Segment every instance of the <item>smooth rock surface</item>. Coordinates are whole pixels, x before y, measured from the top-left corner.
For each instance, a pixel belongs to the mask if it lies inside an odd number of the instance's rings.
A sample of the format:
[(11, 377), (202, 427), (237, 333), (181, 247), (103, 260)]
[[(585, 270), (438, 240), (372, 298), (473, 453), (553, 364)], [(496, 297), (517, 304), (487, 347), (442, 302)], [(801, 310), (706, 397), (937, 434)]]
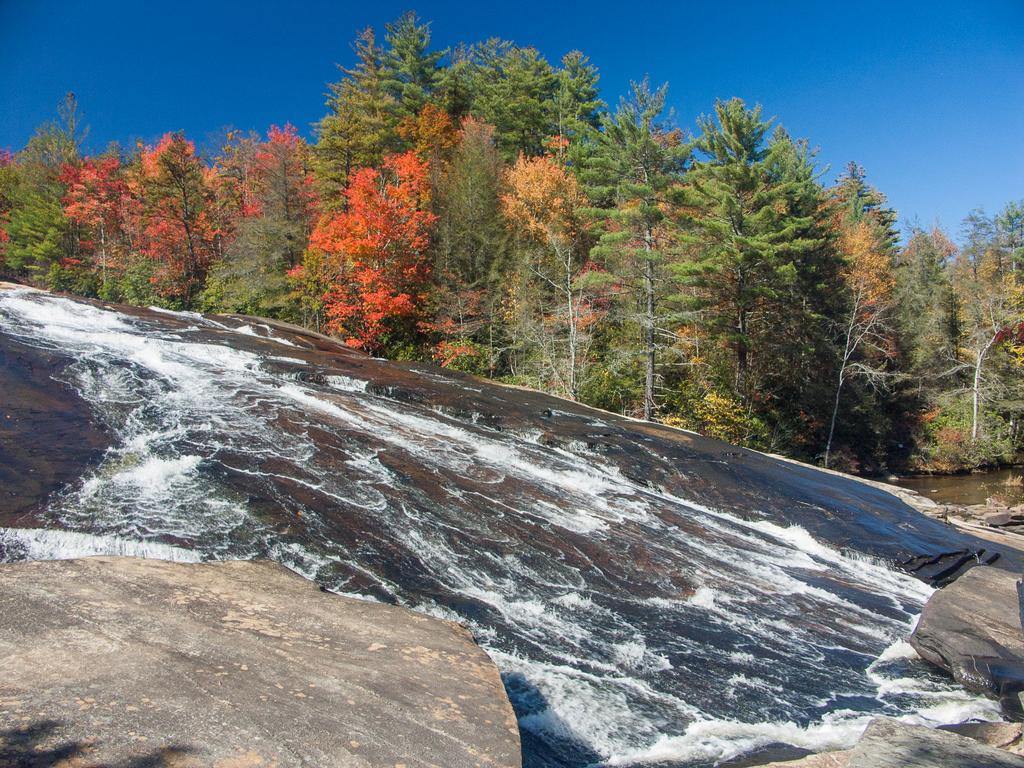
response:
[(0, 564), (0, 765), (147, 766), (246, 768), (253, 766), (409, 766), (520, 766), (518, 728), (496, 668), (463, 627), (394, 607), (331, 595), (284, 568), (268, 562), (177, 563), (98, 556), (81, 560)]
[(797, 760), (776, 762), (765, 764), (759, 768), (847, 768), (851, 754), (849, 750), (843, 750), (812, 754)]
[(91, 466), (98, 462), (110, 439), (93, 419), (85, 402), (72, 388), (59, 380), (69, 362), (55, 354), (30, 349), (19, 342), (0, 334), (0, 370), (3, 382), (0, 388), (0, 525), (7, 525), (36, 510), (53, 493), (80, 474), (82, 466)]
[(1006, 714), (1015, 719), (1022, 718), (1021, 692), (1024, 688), (1024, 634), (1022, 630), (1017, 576), (1001, 569), (976, 566), (952, 584), (936, 592), (926, 603), (919, 622), (910, 639), (910, 643), (924, 659), (946, 670), (968, 689), (997, 696)]
[(889, 718), (878, 718), (873, 720), (855, 747), (850, 751), (846, 768), (971, 768), (1021, 768), (1024, 764), (1024, 758), (986, 745), (973, 739), (946, 731), (911, 725)]
[(1015, 754), (1024, 754), (1024, 740), (1022, 740), (1022, 723), (996, 722), (969, 722), (964, 723), (940, 726), (940, 730), (945, 730), (980, 741), (989, 746), (1009, 751)]

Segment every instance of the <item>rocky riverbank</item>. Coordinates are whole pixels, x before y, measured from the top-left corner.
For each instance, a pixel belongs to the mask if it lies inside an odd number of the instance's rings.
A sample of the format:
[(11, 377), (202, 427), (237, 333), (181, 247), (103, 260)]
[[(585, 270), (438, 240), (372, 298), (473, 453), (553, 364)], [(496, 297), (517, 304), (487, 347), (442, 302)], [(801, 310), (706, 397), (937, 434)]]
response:
[[(1021, 722), (1024, 718), (1024, 585), (1016, 566), (1008, 567), (1005, 556), (1000, 567), (972, 567), (930, 597), (909, 642), (923, 659), (946, 671), (968, 690), (997, 698), (1008, 721), (965, 723), (930, 729), (880, 717), (872, 722), (854, 749), (825, 752), (782, 762), (760, 763), (765, 768), (928, 768), (939, 765), (950, 768), (1024, 766), (1024, 738)], [(1024, 506), (1008, 506), (993, 500), (981, 505), (942, 505), (912, 490), (858, 477), (858, 481), (892, 494), (912, 508), (958, 529), (1000, 545), (1003, 553), (1018, 554), (1024, 550)]]
[(1024, 719), (1024, 627), (1021, 620), (1022, 581), (1011, 572), (998, 568), (974, 567), (930, 598), (909, 641), (922, 658), (948, 672), (967, 689), (997, 698), (1009, 722), (965, 723), (930, 729), (886, 718), (874, 719), (853, 749), (820, 753), (784, 762), (762, 763), (763, 768), (943, 768), (1019, 768), (1024, 765), (1024, 738), (1020, 721)]
[[(999, 545), (1004, 565), (1010, 559), (1015, 567), (1024, 565), (1021, 558), (1024, 553), (1024, 505), (1009, 505), (992, 498), (983, 504), (965, 505), (939, 503), (913, 490), (881, 481), (861, 477), (823, 468), (814, 468), (819, 471), (855, 481), (888, 493), (922, 514), (945, 523), (960, 531)], [(777, 459), (807, 467), (813, 466), (783, 456), (773, 455)]]
[(287, 766), (517, 768), (521, 764), (518, 727), (496, 667), (462, 626), (391, 606), (331, 595), (279, 565), (264, 561), (188, 564), (114, 557), (0, 565), (0, 765), (135, 768), (146, 766), (240, 768)]

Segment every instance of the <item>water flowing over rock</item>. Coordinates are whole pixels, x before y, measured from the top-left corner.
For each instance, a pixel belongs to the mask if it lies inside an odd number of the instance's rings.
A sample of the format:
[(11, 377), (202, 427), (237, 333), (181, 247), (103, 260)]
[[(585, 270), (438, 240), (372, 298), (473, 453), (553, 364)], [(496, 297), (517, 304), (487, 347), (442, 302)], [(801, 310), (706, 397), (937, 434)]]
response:
[[(0, 373), (0, 388), (13, 375), (25, 384), (7, 408), (20, 419), (46, 398), (87, 407), (89, 420), (35, 419), (33, 430), (55, 465), (77, 467), (73, 481), (63, 471), (16, 490), (17, 503), (0, 507), (0, 560), (76, 557), (93, 554), (137, 554), (184, 560), (271, 558), (334, 590), (464, 622), (498, 666), (518, 716), (527, 766), (625, 765), (657, 760), (698, 767), (776, 742), (816, 750), (851, 746), (874, 713), (934, 723), (999, 716), (995, 703), (969, 694), (920, 661), (904, 640), (935, 583), (947, 583), (972, 565), (997, 559), (993, 545), (926, 518), (881, 490), (670, 428), (630, 420), (536, 393), (416, 365), (374, 360), (314, 334), (257, 320), (102, 306), (27, 290), (0, 291), (0, 341), (35, 374)], [(93, 450), (81, 452), (82, 436), (99, 434)], [(4, 442), (4, 460), (18, 448)]]

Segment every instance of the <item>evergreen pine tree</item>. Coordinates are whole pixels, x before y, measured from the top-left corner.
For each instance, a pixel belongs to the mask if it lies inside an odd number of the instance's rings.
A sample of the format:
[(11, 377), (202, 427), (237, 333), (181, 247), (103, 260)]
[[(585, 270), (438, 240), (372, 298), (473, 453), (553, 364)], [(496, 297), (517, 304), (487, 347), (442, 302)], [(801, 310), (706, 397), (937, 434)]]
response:
[(319, 122), (313, 169), (325, 210), (343, 209), (345, 203), (344, 191), (353, 170), (379, 164), (385, 153), (399, 149), (397, 129), (400, 111), (398, 103), (389, 88), (388, 72), (383, 62), (383, 52), (376, 42), (374, 31), (370, 27), (360, 34), (355, 46), (358, 63), (354, 68), (340, 68), (345, 75), (340, 81), (330, 84), (327, 105), (331, 111)]
[(749, 110), (739, 98), (716, 103), (714, 117), (704, 115), (697, 121), (701, 132), (695, 146), (700, 156), (687, 175), (687, 258), (679, 261), (675, 271), (684, 288), (685, 324), (730, 349), (732, 360), (727, 366), (732, 392), (750, 409), (756, 402), (761, 410), (799, 402), (792, 387), (813, 371), (806, 332), (820, 326), (827, 283), (834, 278), (835, 264), (826, 247), (828, 239), (821, 224), (822, 191), (815, 180), (812, 156), (805, 145), (794, 143), (780, 128), (768, 139), (772, 121), (763, 119), (760, 106)]
[(381, 61), (385, 86), (396, 104), (399, 117), (404, 118), (417, 115), (433, 94), (442, 78), (440, 63), (445, 53), (429, 51), (431, 36), (429, 23), (422, 23), (415, 12), (409, 11), (397, 21), (386, 25), (386, 50)]
[(512, 160), (521, 152), (531, 156), (542, 155), (547, 139), (557, 133), (552, 105), (558, 85), (556, 75), (549, 63), (533, 48), (522, 48), (508, 42), (492, 39), (476, 47), (473, 52), (470, 80), (473, 94), (471, 113), (495, 127), (498, 146), (506, 160)]
[(661, 122), (664, 111), (667, 85), (652, 91), (649, 82), (632, 83), (630, 99), (622, 99), (614, 115), (604, 118), (601, 132), (595, 135), (594, 144), (582, 175), (588, 183), (590, 196), (603, 204), (596, 213), (608, 222), (592, 254), (604, 261), (628, 294), (628, 301), (632, 306), (632, 324), (640, 329), (639, 351), (643, 361), (643, 417), (651, 420), (656, 410), (655, 390), (658, 352), (671, 332), (666, 326), (665, 297), (671, 290), (665, 263), (675, 243), (676, 227), (671, 210), (679, 195), (679, 184), (690, 152), (679, 133)]

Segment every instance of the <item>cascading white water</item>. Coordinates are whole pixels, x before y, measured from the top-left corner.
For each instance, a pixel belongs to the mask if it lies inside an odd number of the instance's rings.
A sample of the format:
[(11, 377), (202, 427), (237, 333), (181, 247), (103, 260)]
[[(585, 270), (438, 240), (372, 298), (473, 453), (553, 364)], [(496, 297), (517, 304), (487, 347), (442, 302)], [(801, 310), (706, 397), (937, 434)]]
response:
[[(115, 439), (100, 463), (50, 501), (36, 529), (0, 528), (0, 553), (31, 559), (106, 553), (176, 558), (273, 557), (337, 592), (388, 600), (468, 624), (503, 672), (527, 740), (527, 765), (633, 764), (661, 760), (701, 766), (776, 741), (814, 749), (847, 746), (874, 712), (926, 722), (999, 717), (994, 703), (968, 695), (925, 668), (902, 643), (931, 588), (869, 556), (835, 550), (799, 526), (783, 524), (762, 510), (719, 507), (638, 481), (629, 469), (584, 444), (550, 445), (534, 428), (504, 429), (427, 404), (394, 400), (337, 358), (331, 363), (269, 327), (162, 311), (134, 316), (38, 292), (0, 290), (0, 332), (29, 348), (52, 350), (72, 360), (61, 375), (84, 399)], [(425, 371), (414, 373), (448, 394), (469, 384)], [(608, 427), (595, 411), (586, 417), (594, 431)]]

